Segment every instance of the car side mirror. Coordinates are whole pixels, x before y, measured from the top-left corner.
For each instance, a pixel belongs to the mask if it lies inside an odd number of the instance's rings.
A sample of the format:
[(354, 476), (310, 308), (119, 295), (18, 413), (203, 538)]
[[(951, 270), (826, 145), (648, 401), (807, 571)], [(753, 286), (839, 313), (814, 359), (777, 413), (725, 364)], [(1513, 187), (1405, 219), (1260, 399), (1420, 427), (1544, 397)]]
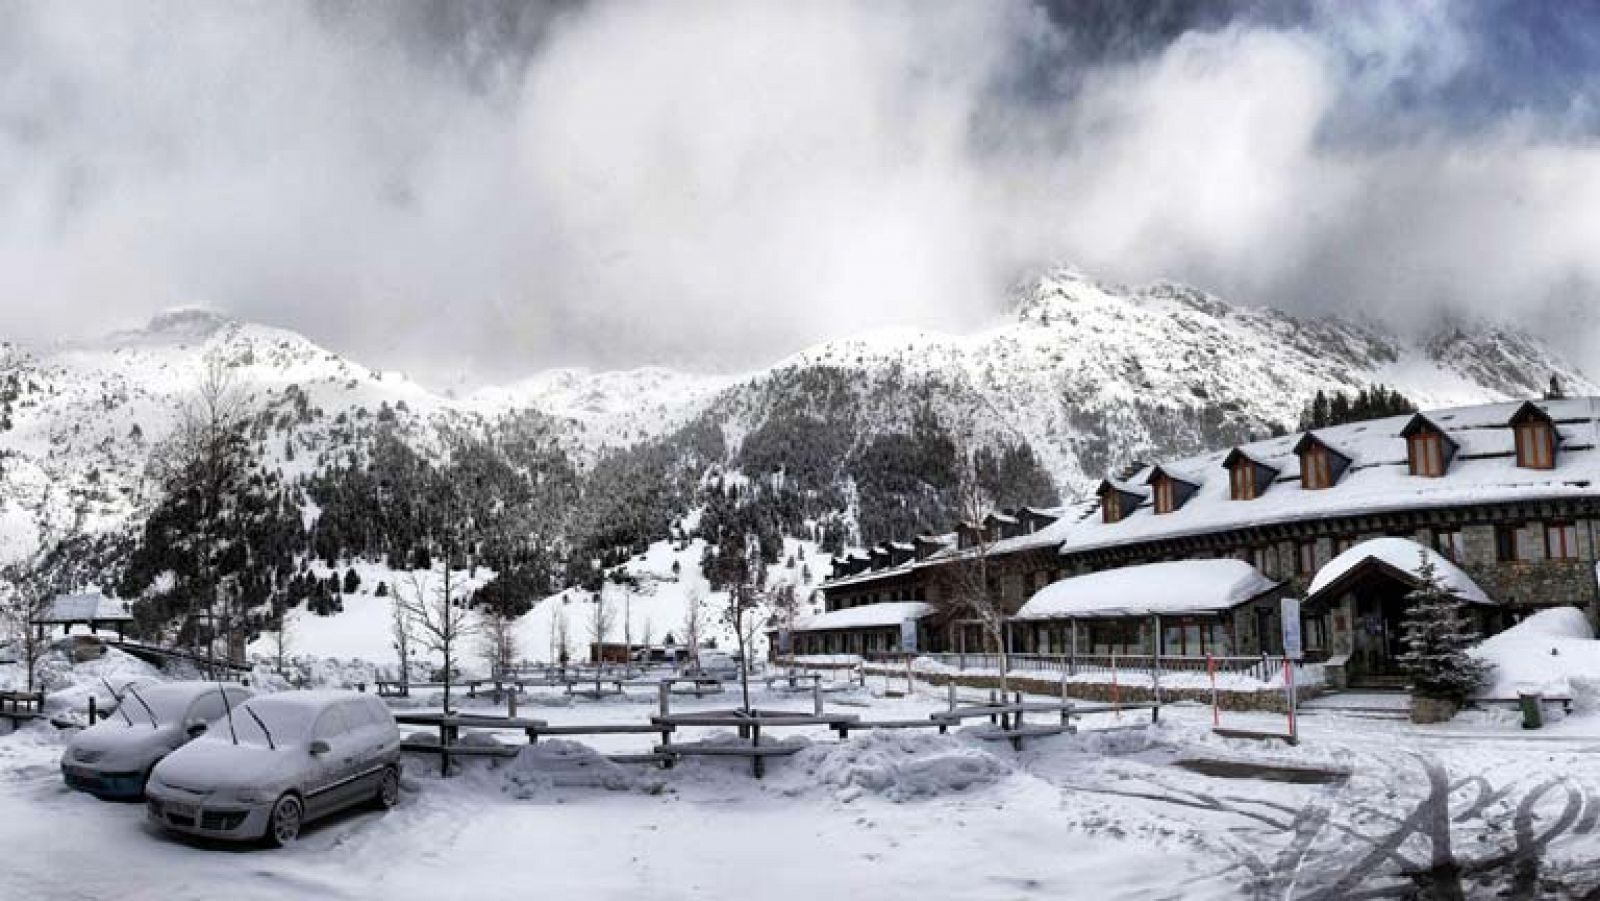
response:
[(207, 731), (208, 727), (205, 722), (195, 722), (188, 725), (186, 730), (187, 734), (191, 739), (199, 736)]
[(319, 739), (311, 742), (309, 746), (309, 752), (313, 755), (322, 755), (328, 753), (331, 749), (330, 745), (324, 740)]

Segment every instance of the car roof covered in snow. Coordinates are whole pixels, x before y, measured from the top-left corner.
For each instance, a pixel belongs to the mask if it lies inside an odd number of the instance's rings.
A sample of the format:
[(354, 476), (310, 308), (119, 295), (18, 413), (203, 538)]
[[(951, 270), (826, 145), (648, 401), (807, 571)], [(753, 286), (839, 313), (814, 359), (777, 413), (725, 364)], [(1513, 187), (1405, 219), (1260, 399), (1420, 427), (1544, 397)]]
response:
[(838, 629), (897, 626), (906, 620), (914, 620), (929, 615), (933, 609), (928, 603), (907, 601), (871, 604), (831, 611), (806, 619), (795, 626), (795, 631), (818, 631)]
[(1266, 577), (1249, 564), (1234, 558), (1161, 562), (1117, 568), (1062, 579), (1039, 590), (1021, 607), (1015, 618), (1021, 620), (1214, 612), (1227, 610), (1274, 590), (1280, 584)]

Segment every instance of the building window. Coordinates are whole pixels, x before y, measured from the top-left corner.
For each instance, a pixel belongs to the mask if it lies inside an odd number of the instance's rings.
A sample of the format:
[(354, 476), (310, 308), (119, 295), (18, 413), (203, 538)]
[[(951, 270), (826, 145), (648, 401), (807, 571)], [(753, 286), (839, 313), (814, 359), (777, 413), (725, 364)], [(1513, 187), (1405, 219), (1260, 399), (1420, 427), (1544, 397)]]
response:
[(1255, 498), (1254, 474), (1255, 466), (1247, 461), (1241, 461), (1231, 470), (1230, 477), (1231, 496), (1233, 500), (1250, 500)]
[(1443, 556), (1453, 562), (1460, 563), (1465, 557), (1464, 537), (1460, 529), (1436, 529), (1434, 533), (1434, 547)]
[(1317, 490), (1328, 488), (1330, 483), (1329, 463), (1326, 451), (1320, 447), (1314, 447), (1307, 451), (1303, 458), (1302, 486), (1306, 489)]
[(1428, 477), (1442, 476), (1444, 471), (1444, 460), (1442, 436), (1436, 432), (1420, 432), (1408, 437), (1408, 444), (1410, 471), (1412, 475)]
[(1557, 560), (1574, 559), (1578, 557), (1576, 528), (1571, 522), (1550, 522), (1545, 524), (1545, 539), (1546, 555), (1548, 559)]
[(1300, 577), (1310, 577), (1316, 569), (1316, 546), (1314, 541), (1303, 541), (1297, 545), (1297, 572)]
[(1269, 564), (1271, 557), (1270, 548), (1266, 547), (1258, 547), (1251, 550), (1252, 557), (1251, 562), (1256, 569), (1264, 574), (1270, 575), (1269, 568)]
[(1517, 527), (1513, 525), (1496, 525), (1495, 530), (1495, 535), (1497, 559), (1501, 562), (1513, 562), (1519, 559), (1517, 536)]
[(1524, 468), (1549, 469), (1554, 467), (1554, 430), (1549, 424), (1542, 422), (1529, 422), (1515, 426), (1517, 465)]
[(1105, 493), (1102, 502), (1103, 521), (1107, 523), (1115, 523), (1121, 518), (1119, 493), (1113, 490)]
[(1165, 478), (1161, 478), (1155, 484), (1155, 513), (1160, 514), (1170, 513), (1173, 509), (1173, 489), (1172, 480)]
[(1336, 536), (1332, 542), (1332, 551), (1335, 556), (1348, 550), (1355, 545), (1355, 539), (1351, 536)]

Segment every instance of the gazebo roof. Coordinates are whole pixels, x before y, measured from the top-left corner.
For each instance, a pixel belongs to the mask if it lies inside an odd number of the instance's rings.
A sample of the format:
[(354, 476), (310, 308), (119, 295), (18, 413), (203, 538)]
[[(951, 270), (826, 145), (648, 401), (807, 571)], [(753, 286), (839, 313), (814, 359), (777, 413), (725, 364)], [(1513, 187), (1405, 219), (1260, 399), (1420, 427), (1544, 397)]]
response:
[(67, 624), (74, 623), (131, 621), (133, 617), (127, 602), (110, 598), (99, 592), (85, 592), (81, 593), (61, 595), (55, 598), (48, 612), (34, 621), (40, 624)]

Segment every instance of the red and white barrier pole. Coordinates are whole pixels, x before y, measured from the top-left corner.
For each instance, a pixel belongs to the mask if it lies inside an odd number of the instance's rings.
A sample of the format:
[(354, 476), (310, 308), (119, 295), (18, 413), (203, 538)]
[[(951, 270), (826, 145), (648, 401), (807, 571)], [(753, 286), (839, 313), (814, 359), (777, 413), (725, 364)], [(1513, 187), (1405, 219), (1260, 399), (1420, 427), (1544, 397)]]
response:
[(1117, 673), (1116, 653), (1112, 651), (1111, 658), (1111, 697), (1115, 715), (1120, 718), (1120, 697)]
[(1218, 704), (1218, 695), (1215, 674), (1215, 663), (1214, 658), (1211, 654), (1207, 654), (1207, 664), (1208, 674), (1210, 679), (1212, 699), (1214, 728), (1220, 727), (1220, 716)]
[(1293, 661), (1286, 655), (1283, 659), (1285, 681), (1288, 703), (1287, 707), (1289, 740), (1291, 744), (1298, 744), (1296, 717), (1297, 697), (1294, 682)]

